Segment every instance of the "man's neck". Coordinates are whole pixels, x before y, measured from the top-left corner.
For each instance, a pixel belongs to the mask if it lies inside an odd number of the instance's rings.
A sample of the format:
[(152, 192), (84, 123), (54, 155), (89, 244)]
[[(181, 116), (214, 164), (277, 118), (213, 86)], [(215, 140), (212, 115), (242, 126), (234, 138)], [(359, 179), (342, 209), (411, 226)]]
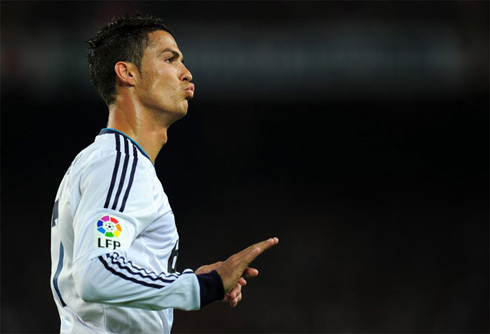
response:
[(117, 102), (110, 106), (109, 111), (108, 127), (120, 131), (138, 143), (141, 147), (148, 155), (154, 164), (158, 154), (167, 141), (167, 134), (168, 126), (164, 119), (157, 119), (148, 111), (126, 104), (123, 108)]

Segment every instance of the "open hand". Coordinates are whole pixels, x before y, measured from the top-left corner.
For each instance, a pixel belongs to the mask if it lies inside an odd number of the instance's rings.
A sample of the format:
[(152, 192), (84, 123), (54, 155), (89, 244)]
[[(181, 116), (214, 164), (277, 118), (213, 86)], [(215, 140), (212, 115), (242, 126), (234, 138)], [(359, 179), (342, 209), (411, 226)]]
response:
[(257, 269), (248, 267), (256, 258), (266, 250), (278, 244), (278, 238), (270, 238), (270, 239), (257, 243), (231, 256), (225, 261), (220, 261), (213, 264), (201, 266), (195, 272), (195, 274), (201, 274), (208, 273), (214, 270), (219, 274), (222, 280), (225, 292), (225, 296), (224, 301), (228, 303), (231, 307), (235, 307), (242, 299), (242, 287), (247, 285), (245, 278), (257, 277), (259, 273)]
[(253, 268), (248, 267), (256, 258), (266, 250), (278, 244), (278, 238), (270, 238), (270, 239), (257, 243), (231, 256), (219, 266), (215, 269), (222, 279), (224, 288), (226, 294), (230, 293), (236, 286), (240, 278), (246, 278), (258, 276), (258, 270)]

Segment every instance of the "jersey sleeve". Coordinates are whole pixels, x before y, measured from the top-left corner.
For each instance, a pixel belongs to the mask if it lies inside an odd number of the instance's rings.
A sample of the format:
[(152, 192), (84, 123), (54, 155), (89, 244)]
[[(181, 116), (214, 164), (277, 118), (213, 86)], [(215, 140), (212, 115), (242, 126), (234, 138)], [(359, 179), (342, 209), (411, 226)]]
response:
[[(203, 275), (195, 275), (192, 270), (185, 270), (181, 273), (155, 272), (140, 265), (136, 257), (131, 258), (128, 250), (141, 232), (150, 225), (156, 217), (156, 210), (150, 178), (142, 163), (138, 163), (138, 153), (135, 148), (133, 152), (111, 152), (94, 156), (90, 163), (82, 171), (72, 186), (72, 199), (78, 198), (78, 205), (72, 204), (73, 216), (74, 252), (73, 274), (77, 292), (84, 301), (90, 302), (156, 310), (171, 308), (187, 310), (195, 310), (210, 302), (221, 298), (224, 293), (218, 288), (222, 283), (220, 277), (215, 273)], [(131, 206), (126, 202), (131, 198)]]

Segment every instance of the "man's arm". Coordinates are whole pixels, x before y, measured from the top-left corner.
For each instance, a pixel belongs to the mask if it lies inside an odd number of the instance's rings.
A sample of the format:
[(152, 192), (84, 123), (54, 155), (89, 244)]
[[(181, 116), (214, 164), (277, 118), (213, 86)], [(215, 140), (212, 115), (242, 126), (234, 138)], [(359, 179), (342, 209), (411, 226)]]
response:
[[(179, 308), (185, 310), (194, 310), (222, 298), (233, 307), (241, 300), (241, 287), (247, 284), (245, 278), (258, 276), (258, 270), (248, 267), (261, 253), (279, 243), (276, 237), (253, 245), (231, 256), (225, 261), (201, 267), (194, 273), (186, 270), (181, 274), (150, 273), (143, 268), (139, 268), (116, 253), (106, 254), (88, 261), (85, 266), (78, 266), (74, 273), (78, 293), (85, 301), (148, 309)], [(192, 283), (194, 274), (199, 284)]]

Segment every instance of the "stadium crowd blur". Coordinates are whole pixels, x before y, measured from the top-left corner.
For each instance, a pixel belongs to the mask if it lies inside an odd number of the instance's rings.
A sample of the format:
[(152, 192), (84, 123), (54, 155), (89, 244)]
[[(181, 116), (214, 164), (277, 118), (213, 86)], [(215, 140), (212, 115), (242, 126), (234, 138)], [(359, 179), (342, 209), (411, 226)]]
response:
[(1, 2), (2, 227), (1, 256), (1, 330), (5, 333), (53, 333), (59, 330), (59, 321), (49, 286), (50, 215), (57, 187), (74, 156), (91, 141), (105, 125), (107, 110), (88, 80), (85, 42), (113, 17), (126, 12), (149, 13), (163, 18), (172, 30), (196, 83), (196, 97), (191, 101), (188, 115), (169, 130), (169, 140), (155, 166), (175, 213), (181, 239), (178, 269), (190, 268), (226, 256), (255, 241), (277, 234), (282, 244), (256, 262), (262, 276), (244, 289), (244, 301), (236, 310), (217, 303), (197, 312), (177, 312), (173, 332), (275, 332), (370, 333), (393, 332), (429, 332), (487, 333), (489, 329), (488, 176), (489, 46), (488, 1), (398, 2), (28, 2)]

